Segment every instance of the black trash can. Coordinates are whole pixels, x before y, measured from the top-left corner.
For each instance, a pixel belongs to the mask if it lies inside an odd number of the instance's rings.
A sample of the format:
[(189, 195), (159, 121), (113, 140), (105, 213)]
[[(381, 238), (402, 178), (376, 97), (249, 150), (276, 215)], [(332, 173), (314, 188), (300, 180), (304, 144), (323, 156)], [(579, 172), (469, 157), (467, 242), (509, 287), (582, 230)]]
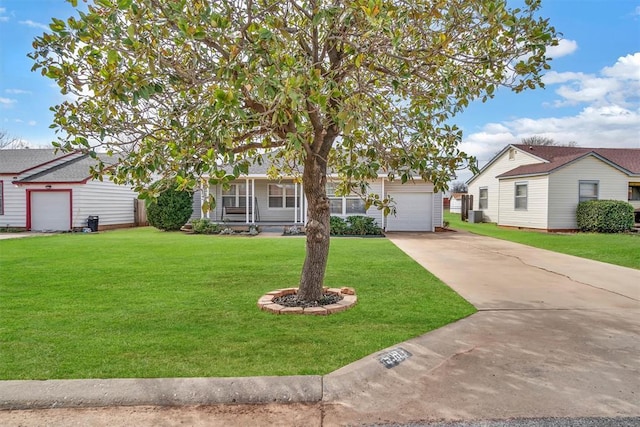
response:
[(91, 229), (92, 232), (98, 232), (99, 216), (89, 216), (87, 221), (87, 225), (89, 229)]

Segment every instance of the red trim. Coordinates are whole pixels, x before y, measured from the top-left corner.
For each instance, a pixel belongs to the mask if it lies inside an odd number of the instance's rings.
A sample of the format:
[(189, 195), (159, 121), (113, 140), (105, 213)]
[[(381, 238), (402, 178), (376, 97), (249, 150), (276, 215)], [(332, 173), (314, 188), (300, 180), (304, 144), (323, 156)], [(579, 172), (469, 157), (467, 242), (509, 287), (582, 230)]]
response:
[(73, 229), (72, 228), (72, 220), (73, 204), (72, 189), (26, 189), (26, 228), (28, 231), (31, 230), (31, 194), (35, 192), (69, 192), (69, 230)]
[(30, 185), (34, 186), (39, 185), (49, 185), (56, 184), (56, 185), (60, 184), (64, 185), (81, 184), (86, 184), (90, 177), (86, 179), (81, 181), (22, 181), (16, 180), (18, 181), (12, 181), (12, 185), (13, 184), (20, 186), (25, 186)]

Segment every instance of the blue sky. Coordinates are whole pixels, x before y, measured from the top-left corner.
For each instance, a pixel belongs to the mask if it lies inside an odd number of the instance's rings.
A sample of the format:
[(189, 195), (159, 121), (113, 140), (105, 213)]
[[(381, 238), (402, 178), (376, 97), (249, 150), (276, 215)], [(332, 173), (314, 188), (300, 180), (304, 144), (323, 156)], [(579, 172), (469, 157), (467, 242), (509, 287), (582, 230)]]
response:
[[(548, 17), (557, 30), (564, 35), (561, 44), (553, 50), (552, 71), (545, 77), (547, 89), (516, 94), (500, 89), (494, 99), (484, 103), (476, 102), (454, 120), (464, 131), (463, 149), (479, 158), (481, 165), (508, 143), (517, 143), (523, 136), (544, 135), (562, 142), (575, 141), (578, 145), (588, 147), (627, 147), (640, 148), (640, 0), (543, 0), (542, 16)], [(51, 80), (31, 71), (32, 61), (26, 57), (34, 37), (43, 34), (52, 17), (66, 18), (76, 13), (65, 0), (0, 0), (0, 128), (31, 146), (46, 146), (56, 137), (49, 126), (53, 117), (48, 108), (64, 99)], [(459, 178), (466, 179), (468, 174), (462, 173)]]

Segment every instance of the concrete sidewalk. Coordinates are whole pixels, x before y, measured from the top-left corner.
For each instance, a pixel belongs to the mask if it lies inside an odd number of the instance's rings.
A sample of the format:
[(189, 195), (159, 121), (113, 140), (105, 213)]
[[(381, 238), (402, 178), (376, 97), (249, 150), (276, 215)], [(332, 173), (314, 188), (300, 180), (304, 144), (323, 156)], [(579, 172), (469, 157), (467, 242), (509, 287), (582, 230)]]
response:
[[(426, 420), (471, 420), (522, 417), (608, 417), (640, 416), (640, 271), (554, 253), (463, 232), (419, 234), (391, 234), (390, 240), (481, 310), (477, 314), (365, 358), (322, 377), (302, 377), (278, 378), (50, 381), (0, 382), (0, 408), (118, 405), (143, 405), (85, 409), (51, 409), (35, 411), (0, 411), (1, 425), (133, 425), (155, 425), (160, 418), (167, 425), (349, 425)], [(218, 403), (272, 403), (264, 405), (183, 406), (178, 408), (171, 405), (210, 405)], [(388, 368), (381, 362), (402, 354), (396, 366)]]

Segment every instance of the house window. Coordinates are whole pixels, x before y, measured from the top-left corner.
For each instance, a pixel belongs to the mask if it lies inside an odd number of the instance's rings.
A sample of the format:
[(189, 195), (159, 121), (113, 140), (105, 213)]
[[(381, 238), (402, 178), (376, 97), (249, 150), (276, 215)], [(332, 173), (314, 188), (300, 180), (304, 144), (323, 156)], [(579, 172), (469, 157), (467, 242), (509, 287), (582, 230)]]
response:
[(230, 184), (229, 189), (225, 190), (224, 188), (222, 191), (222, 205), (228, 207), (246, 207), (246, 194), (247, 188), (246, 184), (242, 183), (243, 184), (238, 183), (234, 184)]
[(268, 187), (269, 208), (295, 208), (295, 189), (294, 184), (269, 184)]
[(515, 158), (515, 149), (510, 149), (509, 152), (509, 160), (514, 160)]
[(515, 183), (515, 210), (527, 210), (528, 198), (528, 183)]
[(326, 186), (327, 193), (330, 203), (330, 213), (333, 215), (339, 215), (344, 216), (349, 215), (362, 214), (366, 214), (365, 203), (358, 195), (338, 196), (335, 193), (338, 184), (332, 183), (327, 183), (327, 188)]
[(640, 201), (640, 183), (630, 183), (628, 189), (628, 200), (631, 201)]
[(589, 201), (594, 200), (598, 200), (598, 196), (599, 188), (598, 190), (599, 182), (597, 181), (579, 181), (579, 202)]
[(479, 189), (479, 206), (478, 204), (479, 209), (488, 209), (488, 189), (487, 187), (483, 187)]
[(1, 179), (0, 182), (0, 215), (4, 215), (4, 196), (3, 189), (4, 191), (3, 185), (4, 183)]

